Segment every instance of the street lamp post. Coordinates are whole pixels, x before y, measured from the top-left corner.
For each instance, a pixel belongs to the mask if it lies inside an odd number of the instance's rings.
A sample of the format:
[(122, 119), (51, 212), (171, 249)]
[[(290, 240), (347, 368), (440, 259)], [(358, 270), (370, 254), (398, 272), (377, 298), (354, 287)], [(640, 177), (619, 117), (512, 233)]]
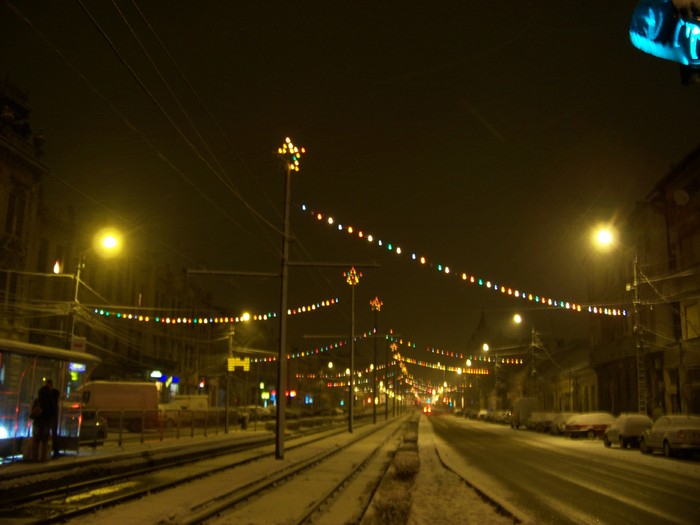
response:
[(288, 136), (282, 146), (278, 148), (278, 153), (285, 163), (285, 185), (283, 243), (281, 267), (280, 313), (279, 320), (279, 343), (277, 389), (276, 432), (276, 440), (275, 455), (276, 459), (284, 459), (284, 438), (286, 399), (286, 358), (285, 354), (287, 325), (288, 281), (290, 231), (290, 223), (289, 219), (291, 199), (291, 171), (299, 171), (299, 161), (301, 154), (305, 153), (305, 149), (295, 147)]
[(392, 417), (396, 418), (396, 408), (397, 392), (398, 388), (397, 381), (399, 369), (398, 368), (398, 360), (394, 360), (394, 375), (392, 381)]
[(76, 327), (77, 315), (80, 303), (80, 285), (82, 272), (85, 267), (88, 253), (94, 252), (106, 258), (118, 254), (121, 247), (120, 236), (115, 230), (109, 229), (103, 229), (94, 236), (92, 247), (80, 253), (74, 276), (74, 285), (69, 330), (67, 334), (67, 348), (71, 349), (75, 349)]
[(385, 345), (385, 354), (384, 377), (383, 386), (385, 394), (385, 421), (388, 421), (389, 390), (389, 350), (390, 346), (388, 338)]
[[(542, 341), (539, 334), (533, 325), (531, 325), (529, 355), (529, 368), (530, 372), (524, 386), (528, 388), (526, 394), (532, 394), (530, 387), (532, 384), (532, 379), (537, 371), (535, 365), (535, 351), (538, 350), (546, 355), (547, 359), (553, 363), (561, 373), (561, 367), (554, 359)], [(513, 323), (520, 324), (524, 321), (518, 313), (513, 316)], [(537, 391), (537, 384), (535, 384), (535, 391)]]
[[(457, 380), (457, 384), (455, 400), (455, 406), (459, 400), (460, 403), (460, 407), (463, 412), (465, 408), (464, 397), (463, 377), (462, 379), (463, 370), (459, 366), (456, 371), (458, 377)], [(460, 388), (461, 390), (461, 397), (460, 394)]]
[(642, 328), (639, 321), (640, 317), (639, 307), (638, 266), (638, 257), (636, 249), (633, 258), (633, 304), (634, 320), (633, 331), (635, 339), (637, 378), (637, 389), (638, 413), (643, 414), (647, 414), (647, 402), (646, 373), (644, 359), (644, 348)]
[(230, 380), (233, 366), (233, 341), (234, 331), (232, 328), (229, 333), (228, 350), (227, 360), (226, 377), (225, 408), (224, 431), (225, 435), (229, 433), (230, 419)]
[[(534, 349), (541, 349), (543, 348), (534, 326), (531, 326), (531, 333), (529, 353), (530, 353), (529, 365), (529, 371), (524, 385), (525, 389), (524, 395), (530, 395), (530, 391), (531, 377), (536, 371), (534, 367)], [(523, 321), (522, 316), (516, 313), (513, 317), (513, 323), (520, 325)]]
[(369, 302), (373, 312), (374, 310), (374, 336), (373, 369), (373, 392), (372, 396), (373, 414), (373, 424), (376, 424), (376, 415), (377, 393), (376, 389), (377, 387), (377, 358), (378, 314), (383, 304), (379, 298), (375, 296), (375, 298)]
[[(388, 420), (388, 413), (390, 392), (389, 385), (389, 364), (390, 364), (388, 351), (387, 350), (385, 369), (385, 379), (386, 377), (385, 385), (386, 393), (385, 416), (385, 420)], [(393, 360), (393, 353), (398, 349), (398, 345), (394, 342), (386, 347), (391, 349), (391, 356)], [(391, 392), (393, 393), (393, 389), (396, 381), (392, 378), (392, 388)]]
[(71, 311), (71, 315), (70, 326), (67, 339), (67, 348), (72, 349), (74, 344), (77, 313), (79, 305), (79, 295), (80, 281), (82, 270), (85, 264), (85, 255), (81, 254), (79, 257), (78, 262), (74, 276), (74, 280), (73, 301)]
[[(633, 294), (633, 333), (635, 341), (636, 372), (637, 386), (637, 400), (638, 412), (642, 414), (647, 414), (647, 394), (643, 331), (640, 321), (639, 277), (639, 268), (638, 253), (634, 248), (632, 265), (633, 267), (633, 281), (632, 285), (627, 284), (627, 292), (632, 288)], [(607, 248), (615, 244), (620, 244), (615, 240), (616, 236), (610, 228), (606, 227), (601, 227), (594, 233), (595, 243), (598, 247)]]
[(349, 401), (348, 416), (348, 432), (353, 433), (353, 418), (354, 376), (355, 332), (355, 288), (362, 274), (357, 272), (353, 266), (349, 271), (344, 273), (347, 282), (351, 287), (351, 347), (350, 366), (348, 396)]

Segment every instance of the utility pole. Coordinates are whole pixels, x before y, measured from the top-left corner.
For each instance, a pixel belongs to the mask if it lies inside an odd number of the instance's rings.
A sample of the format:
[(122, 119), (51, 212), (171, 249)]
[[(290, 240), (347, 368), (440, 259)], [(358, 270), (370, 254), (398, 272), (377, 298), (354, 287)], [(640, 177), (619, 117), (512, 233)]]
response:
[(370, 305), (374, 313), (374, 336), (373, 369), (373, 392), (372, 396), (373, 414), (373, 424), (376, 424), (376, 413), (377, 391), (376, 392), (377, 384), (377, 346), (378, 312), (381, 310), (382, 302), (377, 296), (372, 300), (370, 301)]
[(299, 171), (299, 157), (305, 152), (304, 148), (299, 149), (293, 145), (290, 139), (286, 138), (284, 144), (278, 149), (278, 153), (285, 162), (285, 185), (283, 241), (281, 267), (280, 313), (279, 322), (279, 344), (277, 389), (276, 438), (275, 455), (276, 459), (284, 459), (284, 440), (286, 397), (286, 350), (287, 326), (288, 290), (289, 249), (290, 237), (290, 222), (289, 218), (291, 201), (291, 171)]
[(85, 257), (82, 253), (79, 258), (74, 277), (73, 301), (71, 310), (70, 311), (70, 324), (69, 331), (67, 335), (67, 344), (66, 348), (73, 349), (73, 345), (76, 338), (76, 319), (78, 314), (79, 302), (79, 293), (82, 269), (85, 267)]
[(385, 389), (386, 393), (385, 398), (385, 421), (388, 421), (389, 391), (389, 348), (391, 347), (393, 352), (396, 347), (394, 342), (390, 344), (388, 338), (385, 347)]
[(348, 389), (348, 398), (349, 402), (348, 413), (348, 428), (349, 434), (353, 432), (354, 381), (355, 367), (354, 359), (355, 355), (355, 288), (363, 274), (357, 272), (354, 266), (349, 271), (344, 273), (347, 282), (351, 287), (351, 350)]
[(642, 414), (647, 414), (647, 401), (646, 374), (644, 352), (643, 330), (640, 323), (640, 309), (638, 269), (638, 256), (635, 250), (633, 261), (633, 299), (634, 325), (633, 329), (636, 347), (637, 388), (638, 406), (638, 412)]

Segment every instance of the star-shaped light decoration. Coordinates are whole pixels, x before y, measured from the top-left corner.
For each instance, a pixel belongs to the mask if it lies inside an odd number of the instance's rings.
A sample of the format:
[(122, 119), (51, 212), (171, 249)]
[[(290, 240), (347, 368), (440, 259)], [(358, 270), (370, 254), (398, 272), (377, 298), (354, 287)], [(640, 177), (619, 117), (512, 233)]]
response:
[(361, 272), (358, 273), (354, 267), (352, 267), (348, 272), (344, 272), (344, 276), (348, 284), (352, 286), (359, 284), (360, 277), (363, 277)]
[(301, 155), (307, 153), (304, 147), (299, 148), (294, 145), (289, 137), (287, 137), (283, 145), (278, 148), (278, 154), (284, 158), (287, 163), (287, 168), (291, 171), (299, 171), (299, 162)]

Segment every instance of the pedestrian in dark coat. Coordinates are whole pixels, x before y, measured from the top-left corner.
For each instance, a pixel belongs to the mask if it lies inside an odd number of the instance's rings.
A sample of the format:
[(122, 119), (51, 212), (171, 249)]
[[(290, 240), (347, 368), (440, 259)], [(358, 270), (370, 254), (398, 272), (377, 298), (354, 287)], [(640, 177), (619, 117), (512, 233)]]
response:
[(52, 440), (54, 457), (58, 457), (58, 438), (57, 434), (58, 420), (58, 404), (60, 395), (57, 389), (53, 388), (53, 384), (51, 379), (47, 379), (44, 384), (39, 390), (36, 402), (40, 408), (40, 414), (36, 415), (33, 419), (32, 435), (33, 439), (33, 459), (39, 461), (46, 461), (48, 458), (48, 441), (51, 436)]

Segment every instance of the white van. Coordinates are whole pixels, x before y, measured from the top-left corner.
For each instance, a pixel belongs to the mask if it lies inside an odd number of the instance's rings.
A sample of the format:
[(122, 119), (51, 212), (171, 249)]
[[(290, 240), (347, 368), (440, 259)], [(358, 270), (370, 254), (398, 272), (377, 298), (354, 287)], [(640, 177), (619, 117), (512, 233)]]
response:
[(521, 426), (526, 426), (532, 415), (538, 408), (538, 399), (531, 397), (524, 397), (514, 400), (511, 417), (511, 426), (513, 429), (517, 429)]
[(130, 431), (138, 432), (145, 428), (154, 428), (158, 426), (159, 419), (158, 400), (158, 389), (155, 383), (143, 382), (93, 381), (85, 383), (80, 390), (82, 404), (84, 409), (94, 410), (108, 421), (109, 427), (115, 429), (123, 427)]

